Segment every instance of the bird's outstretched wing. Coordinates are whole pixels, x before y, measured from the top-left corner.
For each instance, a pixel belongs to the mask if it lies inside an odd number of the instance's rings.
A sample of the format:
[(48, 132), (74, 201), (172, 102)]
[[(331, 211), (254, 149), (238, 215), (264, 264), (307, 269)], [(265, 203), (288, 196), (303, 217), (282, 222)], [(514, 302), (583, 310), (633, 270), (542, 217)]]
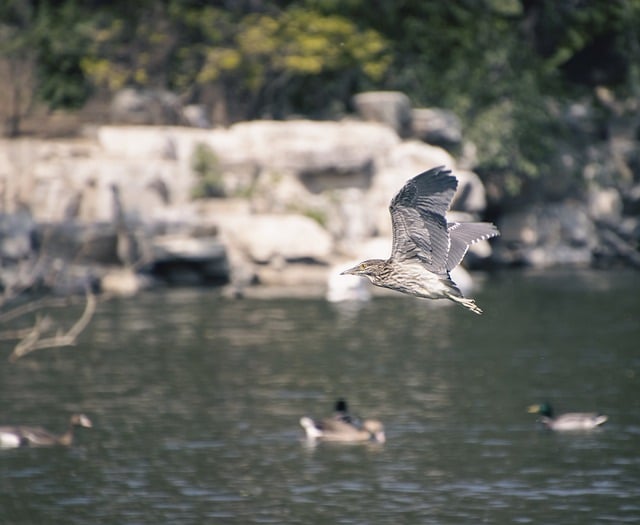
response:
[(450, 242), (448, 226), (445, 216), (457, 187), (457, 179), (451, 175), (451, 172), (443, 167), (437, 167), (422, 173), (409, 180), (392, 200), (390, 210), (392, 220), (393, 238), (391, 258), (398, 260), (417, 258), (432, 272), (438, 274), (446, 273)]
[(450, 241), (450, 246), (446, 263), (446, 268), (449, 272), (460, 263), (471, 244), (500, 235), (496, 226), (490, 223), (448, 223), (448, 230)]

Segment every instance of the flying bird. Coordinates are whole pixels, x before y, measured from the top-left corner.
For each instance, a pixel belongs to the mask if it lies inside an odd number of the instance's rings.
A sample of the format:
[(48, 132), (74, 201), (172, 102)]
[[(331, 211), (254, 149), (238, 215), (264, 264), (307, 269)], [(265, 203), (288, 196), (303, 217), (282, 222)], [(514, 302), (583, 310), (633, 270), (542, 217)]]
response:
[(473, 299), (465, 298), (450, 276), (450, 271), (460, 263), (471, 244), (500, 235), (495, 225), (485, 222), (448, 222), (445, 216), (457, 188), (458, 180), (442, 165), (424, 172), (409, 180), (391, 201), (390, 208), (393, 237), (391, 255), (387, 260), (375, 259), (366, 260), (342, 273), (347, 274), (365, 276), (375, 285), (419, 297), (431, 299), (448, 299), (460, 304), (477, 314), (483, 313)]

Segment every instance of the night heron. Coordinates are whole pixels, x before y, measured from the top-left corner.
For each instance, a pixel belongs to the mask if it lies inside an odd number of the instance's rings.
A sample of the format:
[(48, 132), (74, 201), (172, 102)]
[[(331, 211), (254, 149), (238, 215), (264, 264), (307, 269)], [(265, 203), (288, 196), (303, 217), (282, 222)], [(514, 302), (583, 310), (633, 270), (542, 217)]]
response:
[(579, 413), (581, 412), (566, 413), (555, 416), (552, 406), (547, 402), (529, 406), (528, 413), (535, 413), (540, 415), (540, 422), (548, 429), (559, 431), (582, 430), (587, 430), (595, 428), (601, 425), (607, 421), (608, 417), (597, 413)]
[(393, 236), (391, 255), (387, 260), (375, 259), (367, 260), (341, 273), (366, 276), (373, 284), (423, 298), (436, 299), (446, 298), (458, 303), (478, 314), (483, 312), (472, 299), (465, 298), (450, 276), (451, 270), (459, 264), (471, 244), (499, 235), (499, 231), (493, 224), (484, 222), (448, 222), (445, 216), (457, 188), (457, 180), (445, 167), (437, 167), (422, 173), (409, 180), (390, 202)]

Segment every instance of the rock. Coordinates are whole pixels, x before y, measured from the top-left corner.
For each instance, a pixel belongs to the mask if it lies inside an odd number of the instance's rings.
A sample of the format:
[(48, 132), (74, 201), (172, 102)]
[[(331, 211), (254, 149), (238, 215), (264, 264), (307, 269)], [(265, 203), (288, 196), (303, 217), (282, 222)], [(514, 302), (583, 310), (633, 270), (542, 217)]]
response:
[(399, 136), (406, 137), (410, 135), (411, 131), (411, 120), (412, 116), (410, 100), (404, 93), (393, 91), (376, 91), (374, 92), (366, 92), (358, 94), (353, 97), (353, 104), (357, 113), (363, 120), (368, 121), (380, 122), (394, 129)]
[(93, 265), (79, 264), (58, 259), (46, 261), (44, 267), (46, 268), (43, 272), (44, 279), (42, 283), (43, 286), (57, 295), (84, 295), (88, 289), (97, 292), (100, 288), (100, 271), (99, 267)]
[(578, 134), (588, 140), (599, 132), (598, 125), (598, 119), (597, 114), (592, 103), (583, 101), (575, 101), (561, 108), (560, 117), (569, 128), (573, 134)]
[(162, 261), (172, 260), (177, 258), (194, 261), (198, 261), (213, 260), (220, 261), (225, 258), (225, 251), (224, 247), (217, 238), (195, 238), (189, 234), (169, 234), (155, 237), (152, 244), (153, 252), (153, 260), (157, 262)]
[(349, 247), (361, 243), (365, 239), (375, 233), (375, 224), (374, 220), (377, 214), (367, 205), (367, 192), (356, 188), (352, 188), (330, 194), (335, 197), (335, 205), (327, 215), (327, 230), (332, 234), (342, 251), (348, 251)]
[(456, 146), (462, 142), (462, 128), (460, 120), (452, 111), (436, 108), (418, 108), (411, 111), (413, 136), (427, 143), (444, 147), (449, 147)]
[(181, 122), (181, 104), (177, 95), (164, 90), (124, 88), (115, 94), (111, 103), (110, 112), (111, 122), (119, 124), (150, 125), (175, 125)]
[(501, 234), (495, 251), (497, 260), (506, 264), (525, 265), (537, 267), (544, 267), (568, 265), (587, 265), (591, 262), (592, 252), (597, 242), (596, 230), (587, 213), (586, 206), (566, 201), (565, 203), (540, 204), (532, 205), (522, 211), (505, 214), (498, 223)]
[(225, 239), (237, 246), (255, 262), (265, 264), (277, 259), (288, 261), (310, 260), (323, 262), (331, 255), (333, 244), (330, 235), (315, 221), (305, 216), (288, 214), (276, 215), (276, 214), (255, 215), (230, 217), (225, 223), (220, 225)]
[[(113, 201), (110, 187), (115, 184), (120, 187), (126, 215), (134, 219), (141, 217), (149, 218), (161, 212), (167, 205), (167, 198), (173, 204), (182, 204), (188, 199), (193, 177), (189, 169), (185, 171), (176, 162), (162, 158), (160, 150), (153, 150), (153, 144), (158, 144), (158, 138), (151, 140), (150, 134), (140, 134), (152, 147), (145, 151), (144, 140), (138, 141), (139, 135), (112, 128), (100, 128), (96, 135), (115, 147), (113, 151), (108, 151), (100, 147), (93, 149), (91, 155), (74, 157), (72, 144), (60, 143), (56, 149), (44, 142), (35, 142), (30, 153), (20, 163), (20, 168), (12, 171), (22, 173), (20, 188), (12, 184), (17, 191), (12, 198), (28, 204), (37, 222), (59, 222), (67, 220), (74, 220), (86, 223), (111, 221), (113, 217)], [(124, 148), (130, 150), (123, 155)], [(17, 148), (17, 155), (23, 148)]]
[(221, 133), (213, 137), (209, 144), (219, 157), (222, 163), (237, 163), (242, 162), (269, 168), (273, 170), (287, 170), (297, 173), (322, 172), (351, 173), (370, 169), (371, 164), (399, 142), (398, 136), (391, 130), (379, 124), (350, 121), (332, 122), (316, 122), (305, 120), (293, 120), (289, 121), (264, 121), (244, 122), (233, 125), (222, 141)]
[(175, 160), (177, 156), (177, 148), (174, 135), (179, 130), (169, 130), (161, 128), (148, 126), (139, 127), (127, 126), (101, 126), (97, 131), (97, 140), (103, 152), (112, 157), (120, 157), (136, 159), (146, 158), (146, 162), (152, 159), (162, 159)]
[(32, 255), (35, 248), (36, 225), (30, 212), (26, 208), (22, 208), (15, 213), (11, 214), (0, 213), (0, 267), (10, 261), (16, 261), (28, 258)]
[(188, 230), (184, 232), (157, 236), (152, 240), (152, 260), (150, 264), (150, 270), (153, 275), (172, 284), (192, 285), (207, 284), (227, 284), (230, 279), (230, 271), (225, 247), (217, 237), (194, 237)]
[[(627, 219), (621, 225), (608, 223), (602, 224), (598, 231), (599, 241), (600, 241), (594, 251), (595, 258), (598, 265), (603, 266), (610, 266), (621, 261), (631, 267), (640, 268), (640, 253), (637, 248), (640, 235), (640, 222), (636, 219)], [(630, 228), (635, 231), (630, 240), (629, 236), (625, 235)], [(629, 222), (633, 224), (625, 224)]]
[(182, 112), (184, 120), (186, 124), (193, 127), (207, 129), (213, 127), (207, 115), (207, 110), (204, 105), (192, 104), (184, 107)]
[(478, 215), (485, 211), (487, 202), (485, 189), (483, 184), (478, 175), (471, 171), (463, 170), (454, 170), (453, 173), (458, 180), (458, 187), (452, 203), (451, 209)]
[(391, 169), (405, 173), (405, 180), (434, 167), (442, 165), (450, 169), (454, 168), (455, 162), (452, 156), (445, 150), (439, 147), (430, 145), (416, 140), (407, 140), (393, 146), (385, 156), (380, 163), (380, 170)]
[(282, 213), (294, 210), (311, 210), (324, 199), (319, 198), (307, 189), (300, 179), (294, 173), (265, 169), (257, 172), (251, 184), (252, 190), (251, 194), (247, 199), (251, 206), (251, 212), (261, 214)]
[(115, 265), (119, 263), (116, 251), (117, 239), (115, 228), (112, 224), (98, 223), (87, 225), (75, 222), (68, 222), (64, 223), (56, 223), (43, 225), (39, 233), (39, 240), (42, 252), (48, 256), (66, 261), (74, 261), (78, 263), (87, 264)]
[(622, 197), (624, 206), (624, 212), (629, 215), (636, 216), (640, 215), (640, 183), (638, 183), (633, 185), (623, 193)]
[[(114, 219), (110, 185), (120, 186), (126, 216), (133, 220), (151, 221), (169, 216), (168, 206), (183, 208), (190, 200), (198, 179), (192, 165), (194, 153), (199, 144), (211, 148), (226, 195), (243, 195), (250, 199), (259, 197), (256, 184), (267, 180), (267, 192), (274, 177), (294, 181), (303, 198), (339, 189), (368, 188), (374, 167), (400, 140), (391, 129), (379, 124), (349, 121), (335, 122), (290, 121), (284, 122), (262, 121), (238, 124), (228, 129), (204, 130), (197, 129), (138, 126), (103, 126), (96, 130), (97, 142), (78, 157), (73, 157), (72, 147), (64, 144), (35, 142), (29, 147), (11, 149), (12, 155), (21, 157), (14, 167), (8, 166), (9, 172), (18, 169), (22, 175), (19, 186), (11, 181), (12, 192), (30, 204), (37, 221), (54, 222), (69, 219), (85, 222), (108, 221)], [(312, 210), (317, 207), (314, 201), (308, 207), (303, 200), (301, 206)], [(259, 209), (269, 212), (279, 210), (260, 205)], [(278, 205), (288, 203), (282, 199)]]
[(613, 188), (592, 188), (589, 192), (587, 201), (588, 211), (591, 218), (601, 221), (607, 221), (616, 223), (621, 220), (623, 208), (622, 199), (619, 192)]
[(462, 144), (457, 155), (457, 165), (460, 170), (473, 170), (478, 164), (478, 150), (477, 146), (473, 141), (465, 140)]
[(112, 269), (103, 274), (100, 279), (100, 287), (101, 291), (108, 294), (112, 294), (120, 296), (133, 296), (142, 290), (150, 288), (153, 284), (153, 280), (150, 276), (137, 273), (127, 268)]
[(23, 290), (30, 290), (41, 286), (42, 282), (42, 272), (38, 271), (34, 272), (34, 266), (28, 262), (24, 261), (17, 263), (8, 263), (3, 260), (2, 267), (2, 271), (0, 274), (0, 289), (3, 293), (3, 299), (4, 303), (12, 299), (15, 294)]

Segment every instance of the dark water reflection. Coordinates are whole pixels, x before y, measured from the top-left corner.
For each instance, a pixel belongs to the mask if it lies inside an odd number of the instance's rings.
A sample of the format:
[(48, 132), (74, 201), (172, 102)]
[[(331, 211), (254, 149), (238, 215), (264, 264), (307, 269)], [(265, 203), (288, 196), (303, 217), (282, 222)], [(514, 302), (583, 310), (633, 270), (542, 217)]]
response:
[[(91, 416), (96, 428), (80, 433), (73, 449), (0, 450), (0, 523), (98, 523), (129, 524), (188, 523), (300, 523), (331, 524), (408, 523), (640, 523), (640, 281), (637, 274), (567, 273), (539, 275), (506, 274), (494, 277), (475, 295), (487, 314), (478, 318), (465, 310), (402, 297), (382, 297), (357, 309), (329, 304), (320, 299), (227, 300), (211, 290), (158, 292), (101, 305), (99, 314), (77, 348), (43, 351), (14, 365), (0, 365), (2, 421), (36, 423), (61, 430), (68, 413), (81, 410)], [(346, 396), (355, 411), (384, 420), (389, 441), (383, 446), (308, 446), (300, 439), (299, 416), (328, 414), (336, 396)], [(542, 399), (554, 400), (560, 409), (594, 409), (609, 414), (610, 420), (601, 431), (578, 434), (552, 434), (538, 429), (524, 407)]]

